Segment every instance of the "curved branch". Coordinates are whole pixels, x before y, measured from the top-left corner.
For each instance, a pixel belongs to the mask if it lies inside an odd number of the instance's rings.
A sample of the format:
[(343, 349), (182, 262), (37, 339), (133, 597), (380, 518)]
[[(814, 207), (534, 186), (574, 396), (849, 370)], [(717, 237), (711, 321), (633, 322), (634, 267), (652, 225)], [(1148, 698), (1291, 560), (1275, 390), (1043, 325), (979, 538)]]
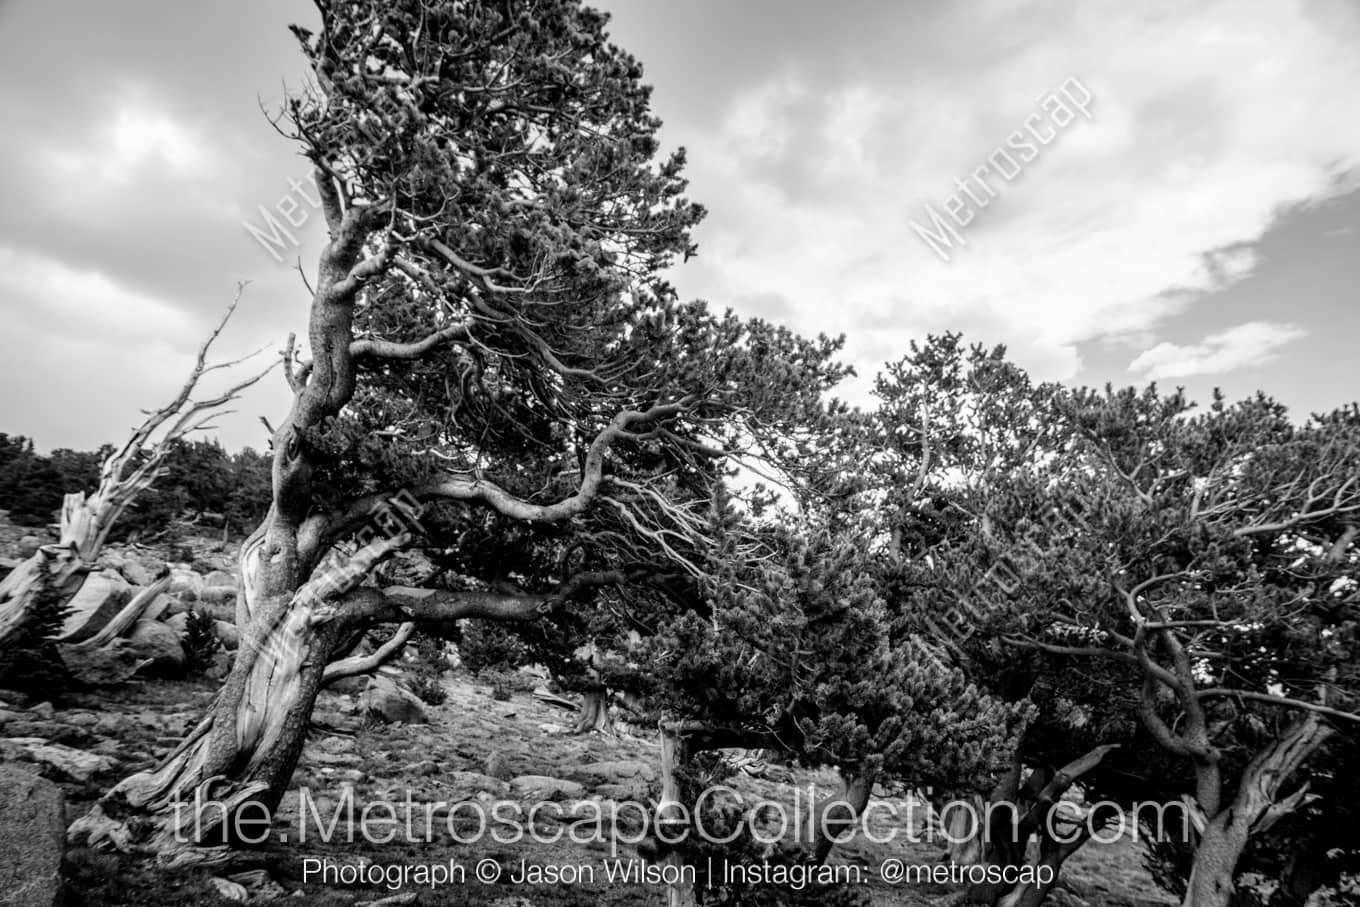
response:
[(1224, 688), (1209, 688), (1195, 692), (1198, 698), (1234, 698), (1259, 702), (1289, 708), (1311, 711), (1334, 718), (1360, 723), (1360, 714), (1353, 713), (1319, 704), (1277, 695)]
[(367, 358), (394, 359), (408, 360), (418, 358), (441, 344), (453, 340), (465, 340), (469, 335), (469, 325), (465, 323), (444, 328), (434, 332), (421, 340), (407, 343), (376, 339), (362, 339), (354, 341), (350, 348), (352, 358), (357, 362)]
[(326, 686), (341, 679), (370, 673), (397, 656), (405, 646), (415, 628), (415, 622), (408, 621), (401, 624), (393, 636), (371, 654), (364, 656), (354, 656), (337, 661), (327, 666), (322, 679), (322, 687)]
[(623, 581), (627, 577), (616, 571), (578, 574), (551, 593), (508, 593), (467, 590), (454, 591), (395, 586), (382, 589), (363, 587), (352, 590), (340, 599), (344, 612), (344, 619), (351, 623), (388, 621), (445, 622), (468, 618), (514, 621), (532, 620), (546, 614), (582, 590)]
[(578, 488), (575, 493), (554, 503), (545, 505), (532, 504), (510, 493), (496, 483), (481, 478), (471, 479), (453, 478), (413, 490), (418, 498), (440, 498), (482, 502), (508, 517), (529, 522), (556, 522), (579, 515), (595, 500), (602, 481), (605, 455), (614, 442), (633, 424), (674, 417), (694, 404), (696, 398), (686, 397), (674, 403), (656, 405), (644, 411), (625, 411), (617, 414), (606, 428), (599, 433), (589, 447)]

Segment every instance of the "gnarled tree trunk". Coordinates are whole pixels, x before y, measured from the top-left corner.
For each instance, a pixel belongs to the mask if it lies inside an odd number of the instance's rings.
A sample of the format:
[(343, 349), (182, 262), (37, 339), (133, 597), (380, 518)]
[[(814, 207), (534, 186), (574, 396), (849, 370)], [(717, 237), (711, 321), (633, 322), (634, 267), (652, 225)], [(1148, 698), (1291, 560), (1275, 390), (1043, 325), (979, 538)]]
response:
[(825, 862), (843, 834), (851, 830), (867, 808), (874, 785), (874, 778), (871, 774), (861, 773), (844, 776), (844, 789), (839, 797), (820, 804), (814, 813), (814, 860), (819, 865)]
[(605, 687), (590, 688), (585, 693), (577, 720), (573, 726), (573, 733), (580, 734), (596, 732), (613, 737), (615, 730), (609, 706), (609, 692)]
[(1236, 866), (1251, 835), (1264, 831), (1301, 804), (1306, 791), (1301, 789), (1282, 799), (1278, 799), (1281, 788), (1288, 779), (1331, 735), (1332, 729), (1323, 723), (1316, 712), (1309, 712), (1286, 730), (1284, 734), (1255, 757), (1243, 772), (1236, 794), (1230, 804), (1207, 820), (1196, 850), (1183, 907), (1227, 907), (1231, 900)]
[[(1014, 868), (1028, 867), (1027, 874), (1037, 880), (1047, 877), (1047, 881), (983, 882), (972, 884), (949, 901), (996, 907), (1038, 907), (1056, 883), (1063, 863), (1091, 838), (1093, 816), (1060, 836), (1056, 833), (1063, 815), (1058, 805), (1062, 797), (1081, 776), (1097, 766), (1116, 745), (1104, 745), (1095, 748), (1055, 772), (1050, 769), (1036, 768), (1020, 783), (1022, 769), (1018, 761), (994, 791), (985, 810), (972, 822), (982, 853), (981, 863)], [(1033, 859), (1026, 851), (1030, 836), (1038, 836), (1039, 848)]]

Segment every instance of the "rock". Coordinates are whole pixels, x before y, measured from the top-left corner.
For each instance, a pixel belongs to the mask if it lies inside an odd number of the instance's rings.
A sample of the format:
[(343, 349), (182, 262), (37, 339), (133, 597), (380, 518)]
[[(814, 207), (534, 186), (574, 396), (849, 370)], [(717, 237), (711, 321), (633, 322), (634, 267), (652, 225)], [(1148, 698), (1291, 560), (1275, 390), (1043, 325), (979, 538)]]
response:
[(508, 781), (514, 774), (509, 761), (503, 752), (497, 750), (492, 752), (487, 756), (484, 766), (485, 774), (503, 781)]
[(16, 547), (17, 555), (20, 560), (25, 560), (33, 556), (42, 545), (42, 540), (33, 535), (24, 535), (18, 541)]
[(173, 615), (190, 611), (195, 606), (196, 598), (192, 600), (186, 600), (176, 595), (167, 594), (168, 601), (165, 609), (162, 615), (162, 619), (167, 619)]
[(117, 571), (105, 570), (99, 573), (91, 573), (69, 603), (70, 612), (58, 637), (61, 641), (71, 643), (80, 642), (93, 636), (109, 622), (132, 597), (132, 587)]
[(209, 586), (205, 585), (199, 595), (199, 600), (207, 604), (221, 605), (228, 604), (234, 605), (238, 590), (233, 586)]
[(94, 729), (95, 734), (105, 737), (120, 737), (124, 735), (132, 724), (127, 717), (121, 713), (107, 713), (99, 717)]
[(650, 786), (646, 782), (634, 781), (626, 783), (608, 783), (596, 785), (593, 789), (595, 794), (604, 799), (622, 802), (626, 801), (639, 802), (646, 802), (651, 792)]
[(227, 900), (244, 903), (249, 900), (249, 894), (246, 888), (240, 884), (221, 877), (210, 877), (209, 881), (218, 895)]
[(229, 651), (234, 651), (239, 647), (240, 635), (235, 625), (223, 620), (216, 620), (214, 624), (215, 633), (224, 648)]
[(219, 651), (213, 654), (211, 665), (203, 672), (209, 680), (223, 680), (229, 675), (234, 663), (234, 657), (225, 651)]
[(146, 607), (142, 614), (142, 619), (153, 620), (158, 620), (173, 613), (173, 606), (177, 604), (177, 600), (165, 593), (161, 593)]
[(202, 577), (188, 568), (172, 568), (172, 579), (168, 592), (182, 601), (189, 602), (196, 601), (205, 585)]
[(455, 797), (469, 798), (481, 793), (486, 793), (495, 796), (503, 796), (508, 790), (508, 786), (504, 780), (476, 772), (455, 771), (443, 774), (443, 779), (449, 786)]
[(362, 675), (343, 677), (327, 685), (327, 689), (336, 693), (352, 694), (357, 695), (362, 694), (367, 682), (367, 677)]
[(142, 661), (149, 661), (142, 672), (152, 676), (179, 676), (185, 671), (186, 657), (180, 635), (166, 623), (144, 619), (136, 622), (128, 638), (128, 646)]
[(153, 584), (164, 565), (150, 565), (130, 553), (106, 549), (101, 561), (119, 573), (133, 585), (143, 587)]
[(585, 795), (585, 788), (577, 782), (547, 776), (531, 775), (522, 775), (509, 780), (510, 790), (513, 795), (522, 800), (557, 801), (579, 799)]
[(0, 862), (0, 898), (7, 904), (47, 907), (61, 903), (61, 867), (65, 844), (65, 819), (63, 795), (59, 787), (50, 781), (14, 766), (0, 765), (0, 852), (5, 856)]
[(94, 775), (111, 770), (115, 764), (108, 757), (87, 752), (62, 745), (50, 743), (43, 738), (31, 737), (15, 737), (11, 738), (0, 738), (0, 750), (10, 758), (26, 758), (51, 768), (77, 782), (86, 782)]
[(639, 780), (646, 783), (656, 780), (657, 774), (653, 767), (646, 762), (638, 760), (621, 760), (590, 763), (573, 768), (570, 777), (590, 785), (607, 784), (624, 784)]
[(229, 601), (214, 601), (202, 600), (195, 605), (193, 609), (209, 616), (215, 620), (219, 620), (234, 624), (236, 618), (235, 601), (234, 597)]
[(322, 766), (353, 766), (361, 764), (363, 760), (358, 753), (312, 753), (304, 757), (313, 763)]
[(417, 903), (417, 892), (407, 892), (373, 900), (367, 900), (356, 903), (355, 907), (400, 907)]
[(170, 628), (181, 638), (187, 634), (187, 630), (189, 617), (189, 611), (186, 610), (173, 614), (163, 621), (164, 625)]
[(401, 687), (389, 677), (378, 675), (371, 679), (363, 695), (363, 709), (365, 713), (387, 723), (428, 723), (428, 715), (422, 701), (412, 693)]
[(337, 735), (331, 735), (317, 741), (314, 745), (315, 750), (323, 753), (334, 754), (353, 753), (357, 746), (355, 738)]
[(128, 640), (116, 639), (104, 646), (93, 648), (82, 646), (58, 645), (58, 650), (63, 662), (75, 681), (85, 686), (110, 686), (124, 683), (133, 676), (143, 662), (136, 652), (128, 646)]
[(36, 720), (51, 721), (55, 716), (55, 710), (53, 706), (50, 702), (43, 702), (35, 706), (31, 707), (28, 711)]
[(611, 800), (626, 800), (645, 801), (651, 793), (651, 786), (657, 778), (657, 771), (643, 760), (627, 759), (616, 761), (598, 761), (573, 768), (570, 773), (572, 778), (593, 788), (596, 793)]
[(238, 582), (235, 576), (225, 571), (212, 571), (204, 577), (204, 587), (229, 587), (234, 590), (238, 588)]

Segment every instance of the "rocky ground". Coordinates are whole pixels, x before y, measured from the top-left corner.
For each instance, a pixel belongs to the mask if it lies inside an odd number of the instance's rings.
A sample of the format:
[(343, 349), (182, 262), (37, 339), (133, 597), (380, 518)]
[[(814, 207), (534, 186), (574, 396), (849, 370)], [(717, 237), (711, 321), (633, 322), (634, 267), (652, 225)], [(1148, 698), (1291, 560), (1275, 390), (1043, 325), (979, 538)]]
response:
[[(645, 732), (579, 736), (567, 732), (574, 716), (533, 696), (529, 677), (506, 702), (489, 685), (454, 671), (441, 680), (448, 700), (432, 707), (413, 698), (392, 677), (355, 681), (321, 696), (298, 770), (265, 842), (227, 866), (167, 871), (140, 859), (80, 849), (68, 850), (61, 868), (70, 904), (262, 903), (279, 899), (302, 905), (401, 904), (497, 905), (501, 907), (664, 903), (664, 885), (611, 881), (608, 874), (652, 853), (628, 843), (611, 852), (610, 838), (640, 839), (642, 806), (658, 796), (659, 743)], [(113, 783), (167, 756), (211, 701), (226, 655), (194, 679), (164, 679), (143, 668), (113, 685), (95, 686), (39, 701), (0, 694), (0, 797), (10, 797), (9, 811), (0, 803), (0, 851), (42, 869), (41, 829), (58, 821), (43, 805), (64, 794), (64, 822), (80, 818)], [(888, 798), (897, 818), (873, 820), (878, 838), (895, 829), (897, 839), (881, 846), (863, 840), (838, 848), (831, 862), (860, 871), (863, 889), (878, 906), (936, 904), (951, 888), (926, 884), (888, 886), (878, 876), (885, 859), (934, 865), (945, 852), (918, 803)], [(142, 620), (173, 631), (164, 635), (140, 625), (142, 637), (160, 636), (167, 659), (183, 641), (183, 616), (189, 608), (212, 610), (221, 642), (233, 646), (231, 553), (221, 541), (196, 540), (192, 560), (175, 561), (172, 586)], [(1170, 904), (1142, 869), (1136, 844), (1085, 847), (1069, 864), (1069, 883), (1053, 902), (1064, 905)], [(809, 784), (823, 795), (838, 789), (831, 774), (798, 773), (792, 785), (738, 775), (726, 781), (746, 804), (764, 799), (792, 810), (806, 806)], [(154, 549), (112, 549), (104, 563), (113, 601), (124, 601), (159, 572)], [(434, 864), (466, 874), (440, 885), (354, 881), (357, 873)], [(563, 869), (564, 878), (515, 883), (523, 865)], [(535, 831), (529, 840), (507, 841), (512, 825), (498, 816)], [(20, 539), (0, 536), (0, 556), (18, 556)], [(476, 869), (488, 860), (500, 877), (494, 882), (478, 881)], [(477, 834), (477, 815), (486, 815), (501, 834)], [(535, 803), (548, 803), (530, 819), (525, 812)]]

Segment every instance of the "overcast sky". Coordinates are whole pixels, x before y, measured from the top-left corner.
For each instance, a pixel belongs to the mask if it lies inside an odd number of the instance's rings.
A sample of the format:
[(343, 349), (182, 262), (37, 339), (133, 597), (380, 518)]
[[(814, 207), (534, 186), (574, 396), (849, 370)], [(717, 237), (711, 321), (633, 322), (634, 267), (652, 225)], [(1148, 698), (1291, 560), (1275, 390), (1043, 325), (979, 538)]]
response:
[[(810, 331), (848, 334), (847, 355), (864, 377), (847, 392), (860, 401), (869, 376), (925, 333), (959, 329), (969, 340), (1005, 344), (1036, 376), (1084, 384), (1181, 383), (1202, 400), (1216, 384), (1236, 397), (1264, 388), (1303, 414), (1360, 398), (1360, 306), (1360, 4), (1353, 0), (839, 3), (611, 0), (614, 39), (643, 60), (666, 143), (689, 148), (691, 194), (712, 212), (697, 234), (701, 253), (673, 275), (682, 294)], [(0, 431), (34, 436), (41, 450), (111, 442), (177, 389), (196, 344), (244, 278), (252, 281), (222, 345), (224, 355), (280, 346), (289, 331), (304, 333), (308, 298), (294, 263), (313, 271), (322, 231), (314, 213), (281, 264), (244, 227), (279, 206), (308, 168), (262, 115), (305, 75), (287, 23), (313, 24), (317, 13), (302, 0), (71, 2), (67, 0), (0, 0), (0, 354)], [(287, 410), (283, 379), (275, 374), (219, 426), (226, 446), (265, 446), (261, 415), (276, 423)], [(950, 206), (962, 221), (946, 262), (919, 233)], [(1006, 148), (1019, 169), (975, 173)], [(1085, 113), (1063, 114), (1062, 87), (1087, 101)], [(1022, 161), (1013, 151), (1026, 134), (1044, 137)]]

